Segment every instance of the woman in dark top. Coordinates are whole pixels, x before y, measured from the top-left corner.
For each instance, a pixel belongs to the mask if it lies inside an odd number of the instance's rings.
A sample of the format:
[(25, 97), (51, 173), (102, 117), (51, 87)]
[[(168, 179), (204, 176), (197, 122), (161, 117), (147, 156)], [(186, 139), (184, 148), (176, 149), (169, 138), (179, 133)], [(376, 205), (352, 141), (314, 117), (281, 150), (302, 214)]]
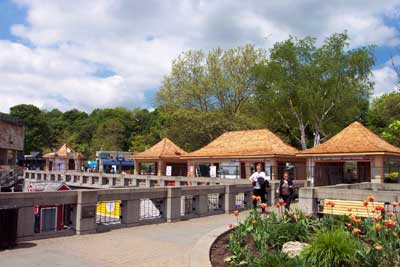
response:
[(292, 179), (289, 179), (289, 173), (286, 171), (285, 170), (283, 180), (280, 181), (280, 183), (279, 187), (276, 192), (285, 202), (286, 203), (285, 208), (289, 210), (292, 198), (292, 196), (294, 192), (294, 187)]

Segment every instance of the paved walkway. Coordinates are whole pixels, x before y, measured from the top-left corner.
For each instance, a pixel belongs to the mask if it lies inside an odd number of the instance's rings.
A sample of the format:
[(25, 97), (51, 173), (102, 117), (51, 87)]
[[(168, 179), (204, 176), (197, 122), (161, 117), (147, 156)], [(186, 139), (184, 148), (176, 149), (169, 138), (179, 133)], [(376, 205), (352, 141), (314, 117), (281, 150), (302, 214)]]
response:
[[(235, 217), (231, 214), (224, 214), (173, 223), (166, 223), (155, 225), (151, 225), (113, 230), (109, 232), (90, 235), (65, 237), (27, 242), (12, 250), (0, 251), (0, 266), (15, 267), (25, 267), (29, 266), (42, 267), (102, 267), (106, 266), (129, 267), (190, 267), (190, 253), (192, 248), (201, 237), (215, 229), (236, 221)], [(244, 214), (239, 217), (245, 218)]]

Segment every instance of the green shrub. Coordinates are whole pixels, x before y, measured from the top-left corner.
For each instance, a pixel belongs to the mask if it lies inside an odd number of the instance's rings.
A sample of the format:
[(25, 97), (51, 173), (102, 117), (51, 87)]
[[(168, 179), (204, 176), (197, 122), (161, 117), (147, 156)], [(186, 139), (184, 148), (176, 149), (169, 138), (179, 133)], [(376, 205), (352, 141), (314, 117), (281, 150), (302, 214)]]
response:
[(356, 252), (359, 245), (359, 242), (347, 232), (337, 229), (336, 230), (330, 231), (331, 230), (317, 232), (313, 238), (311, 245), (302, 252), (301, 257), (303, 258), (305, 266), (316, 267), (332, 267), (353, 266), (356, 262)]

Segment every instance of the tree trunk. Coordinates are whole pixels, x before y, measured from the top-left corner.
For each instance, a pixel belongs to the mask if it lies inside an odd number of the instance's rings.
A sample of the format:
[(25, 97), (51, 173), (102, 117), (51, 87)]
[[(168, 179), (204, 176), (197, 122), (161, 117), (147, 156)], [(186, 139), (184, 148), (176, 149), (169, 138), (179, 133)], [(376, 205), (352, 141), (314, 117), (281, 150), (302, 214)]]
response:
[(300, 139), (301, 139), (300, 141), (302, 149), (303, 150), (307, 149), (307, 145), (305, 129), (306, 128), (304, 124), (303, 123), (299, 123), (299, 129), (301, 137)]
[(320, 132), (317, 130), (315, 130), (314, 133), (314, 147), (320, 145), (320, 138), (321, 140), (320, 136)]

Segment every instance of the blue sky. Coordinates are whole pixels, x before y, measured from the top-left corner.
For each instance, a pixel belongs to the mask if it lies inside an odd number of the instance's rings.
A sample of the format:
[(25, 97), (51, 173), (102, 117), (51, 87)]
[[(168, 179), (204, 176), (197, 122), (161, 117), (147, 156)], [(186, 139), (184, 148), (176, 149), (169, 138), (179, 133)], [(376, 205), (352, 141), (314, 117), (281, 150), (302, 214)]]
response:
[(372, 44), (376, 45), (376, 62), (372, 79), (376, 82), (374, 96), (395, 90), (397, 76), (389, 64), (391, 55), (400, 63), (400, 2), (396, 0), (386, 0), (320, 1), (316, 0), (298, 1), (281, 0), (277, 1), (252, 0), (248, 1), (212, 0), (191, 1), (171, 0), (165, 1), (99, 0), (95, 1), (75, 0), (64, 1), (58, 0), (0, 0), (0, 111), (7, 112), (10, 106), (23, 103), (30, 103), (46, 109), (57, 108), (64, 110), (75, 108), (90, 111), (97, 107), (125, 106), (130, 108), (139, 107), (151, 108), (153, 97), (160, 85), (164, 76), (169, 73), (172, 60), (185, 50), (194, 49), (212, 49), (216, 47), (227, 48), (252, 43), (259, 47), (269, 49), (274, 42), (286, 39), (289, 35), (301, 37), (308, 35), (314, 36), (321, 40), (332, 33), (347, 30), (352, 38), (352, 48)]

